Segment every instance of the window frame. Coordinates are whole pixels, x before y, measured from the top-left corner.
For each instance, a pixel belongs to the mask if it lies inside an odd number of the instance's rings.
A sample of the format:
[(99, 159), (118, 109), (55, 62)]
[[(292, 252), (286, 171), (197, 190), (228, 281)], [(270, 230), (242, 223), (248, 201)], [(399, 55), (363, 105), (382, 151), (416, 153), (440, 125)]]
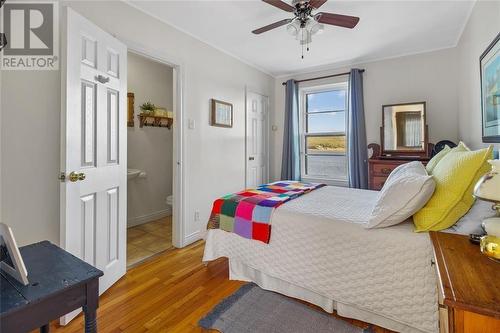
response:
[[(304, 87), (299, 88), (299, 124), (300, 142), (301, 178), (306, 181), (327, 183), (327, 185), (344, 186), (348, 186), (348, 168), (344, 178), (329, 178), (306, 175), (306, 156), (346, 156), (346, 163), (348, 164), (347, 154), (348, 138), (348, 89), (349, 83), (347, 79), (346, 80), (338, 83)], [(321, 114), (337, 112), (341, 112), (342, 110), (336, 110), (315, 112), (307, 113), (307, 95), (313, 93), (320, 93), (334, 90), (345, 90), (345, 112), (345, 132), (332, 132), (310, 133), (306, 132), (308, 119), (307, 118), (308, 114)], [(310, 137), (331, 136), (346, 136), (346, 153), (340, 153), (307, 154), (306, 139), (309, 135)]]

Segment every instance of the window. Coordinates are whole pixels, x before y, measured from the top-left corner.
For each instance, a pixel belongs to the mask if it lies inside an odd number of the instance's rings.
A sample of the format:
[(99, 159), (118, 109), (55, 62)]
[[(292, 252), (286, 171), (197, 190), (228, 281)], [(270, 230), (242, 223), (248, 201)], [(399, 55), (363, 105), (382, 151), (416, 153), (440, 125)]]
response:
[(347, 159), (346, 155), (347, 141), (346, 136), (347, 82), (333, 85), (301, 89), (301, 146), (302, 178), (313, 180), (319, 180), (334, 184), (345, 184), (347, 180)]

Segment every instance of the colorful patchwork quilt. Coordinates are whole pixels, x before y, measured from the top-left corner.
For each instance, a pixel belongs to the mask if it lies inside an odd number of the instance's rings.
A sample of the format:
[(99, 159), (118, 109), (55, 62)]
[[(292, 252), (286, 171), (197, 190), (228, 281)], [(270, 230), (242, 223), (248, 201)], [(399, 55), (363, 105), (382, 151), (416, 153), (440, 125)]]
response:
[(271, 234), (271, 219), (273, 211), (281, 205), (286, 202), (318, 188), (325, 186), (325, 184), (307, 183), (295, 181), (281, 181), (259, 186), (257, 189), (249, 189), (233, 194), (227, 195), (214, 201), (211, 215), (206, 229), (221, 229), (226, 231), (235, 233), (245, 238), (257, 240), (261, 241), (265, 243), (269, 243)]

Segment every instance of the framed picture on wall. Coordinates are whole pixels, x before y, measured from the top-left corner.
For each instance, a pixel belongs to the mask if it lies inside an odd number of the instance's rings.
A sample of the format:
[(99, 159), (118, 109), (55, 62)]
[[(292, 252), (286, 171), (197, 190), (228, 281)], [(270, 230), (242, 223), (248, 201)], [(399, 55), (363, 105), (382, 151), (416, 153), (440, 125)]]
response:
[(220, 101), (212, 98), (211, 103), (211, 125), (214, 126), (231, 128), (233, 125), (233, 105), (229, 103)]
[(482, 138), (484, 143), (491, 143), (500, 142), (500, 41), (500, 35), (499, 33), (493, 41), (483, 53), (480, 57), (480, 69), (482, 120)]

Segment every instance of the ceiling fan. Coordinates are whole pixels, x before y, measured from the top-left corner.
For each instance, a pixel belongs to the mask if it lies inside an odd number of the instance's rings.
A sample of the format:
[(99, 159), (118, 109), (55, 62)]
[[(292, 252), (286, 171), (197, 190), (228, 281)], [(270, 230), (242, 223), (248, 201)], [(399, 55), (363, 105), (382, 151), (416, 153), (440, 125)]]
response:
[[(312, 41), (312, 35), (319, 33), (323, 30), (323, 24), (338, 26), (351, 29), (355, 27), (359, 21), (359, 17), (350, 16), (331, 13), (321, 12), (313, 14), (313, 10), (320, 8), (327, 0), (293, 0), (291, 5), (280, 0), (262, 0), (262, 1), (280, 9), (294, 14), (293, 18), (284, 19), (273, 23), (252, 31), (253, 33), (257, 35), (282, 26), (287, 24), (287, 31), (298, 39), (302, 48), (306, 45), (309, 52), (309, 45)], [(302, 51), (302, 59), (304, 57)]]

